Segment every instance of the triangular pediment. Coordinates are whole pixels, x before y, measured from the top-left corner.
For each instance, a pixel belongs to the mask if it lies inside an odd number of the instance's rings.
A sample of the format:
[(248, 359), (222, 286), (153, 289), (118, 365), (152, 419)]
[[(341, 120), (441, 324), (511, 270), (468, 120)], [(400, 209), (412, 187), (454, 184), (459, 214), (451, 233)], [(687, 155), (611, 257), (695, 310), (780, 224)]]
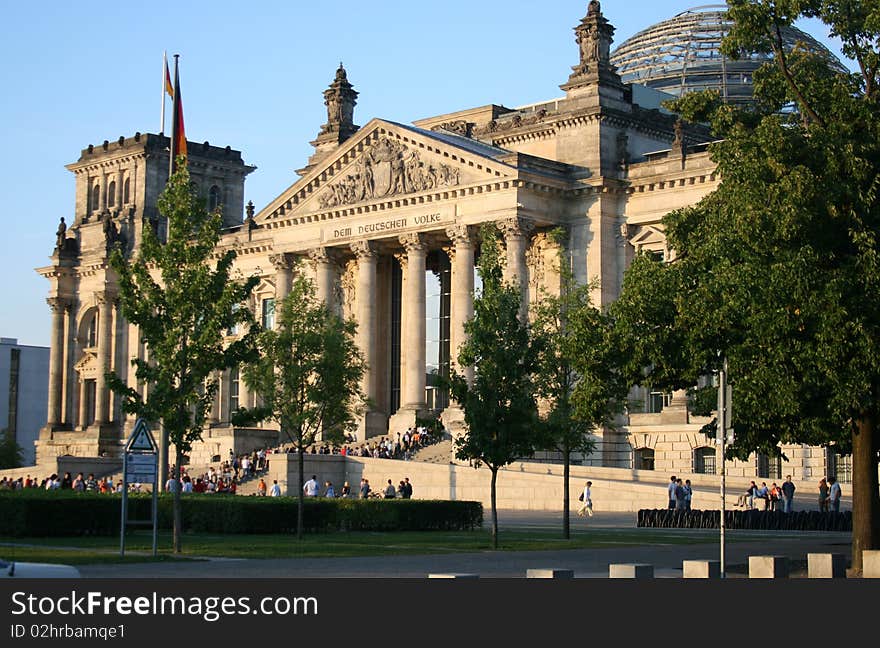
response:
[(309, 172), (255, 216), (258, 223), (300, 214), (324, 212), (385, 201), (402, 196), (413, 196), (515, 177), (518, 169), (496, 158), (509, 155), (509, 151), (490, 146), (452, 133), (428, 131), (378, 119), (374, 119), (331, 154), (317, 163)]
[(95, 379), (98, 375), (98, 365), (96, 352), (88, 351), (84, 351), (81, 358), (75, 363), (74, 367), (80, 378), (81, 379)]

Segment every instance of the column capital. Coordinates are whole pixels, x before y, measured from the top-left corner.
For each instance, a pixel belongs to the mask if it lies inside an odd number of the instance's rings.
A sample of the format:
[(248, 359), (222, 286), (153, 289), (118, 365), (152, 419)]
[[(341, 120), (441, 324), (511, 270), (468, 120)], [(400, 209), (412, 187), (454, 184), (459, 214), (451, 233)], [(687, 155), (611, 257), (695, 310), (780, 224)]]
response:
[(51, 311), (56, 314), (61, 314), (71, 306), (71, 302), (69, 299), (61, 297), (51, 297), (46, 299), (46, 301), (49, 306)]
[(311, 261), (317, 263), (338, 263), (339, 260), (337, 251), (329, 247), (323, 246), (325, 247), (318, 247), (309, 249), (306, 253)]
[(94, 294), (95, 302), (100, 306), (108, 305), (112, 307), (116, 304), (117, 298), (115, 294), (109, 291), (96, 291)]
[(512, 237), (527, 237), (534, 229), (534, 222), (520, 217), (511, 217), (496, 221), (496, 225), (503, 234), (506, 240)]
[(374, 245), (370, 240), (362, 240), (361, 241), (357, 241), (350, 244), (350, 248), (359, 260), (368, 259), (375, 259), (378, 255)]
[(474, 241), (474, 233), (473, 228), (467, 225), (458, 223), (447, 228), (446, 233), (449, 239), (453, 242), (455, 246), (466, 245), (473, 245)]
[(288, 271), (292, 269), (295, 263), (295, 260), (292, 254), (281, 252), (283, 253), (276, 253), (270, 254), (268, 258), (277, 272)]
[(425, 236), (419, 233), (408, 233), (399, 236), (399, 240), (401, 244), (406, 249), (407, 253), (411, 253), (421, 251), (425, 251), (427, 246)]

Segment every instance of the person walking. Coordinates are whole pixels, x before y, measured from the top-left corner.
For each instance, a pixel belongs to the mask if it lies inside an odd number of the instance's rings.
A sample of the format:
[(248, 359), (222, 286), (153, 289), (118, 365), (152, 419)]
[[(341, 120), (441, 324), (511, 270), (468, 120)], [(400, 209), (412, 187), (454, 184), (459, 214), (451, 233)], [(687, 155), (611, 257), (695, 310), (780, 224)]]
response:
[(840, 485), (836, 478), (831, 475), (828, 479), (829, 486), (828, 499), (828, 507), (831, 512), (839, 513), (840, 508), (840, 502), (842, 493)]
[(303, 491), (306, 496), (311, 497), (317, 497), (319, 490), (319, 485), (316, 478), (316, 475), (312, 475), (311, 479), (306, 482), (303, 487)]
[(267, 485), (265, 482), (263, 478), (260, 478), (258, 485), (258, 495), (261, 496), (266, 496), (267, 492)]
[(581, 505), (577, 513), (579, 517), (584, 517), (585, 514), (592, 518), (593, 514), (593, 506), (591, 496), (591, 490), (592, 482), (587, 480), (581, 498), (582, 500)]
[(685, 501), (685, 510), (690, 511), (693, 495), (693, 491), (691, 482), (688, 478), (685, 482), (684, 486), (686, 494)]
[(367, 479), (362, 479), (359, 491), (360, 498), (364, 499), (368, 498), (371, 492), (371, 488)]
[(408, 477), (405, 477), (404, 482), (404, 496), (403, 494), (404, 499), (408, 499), (412, 498), (413, 488), (411, 483)]
[(324, 496), (330, 498), (336, 498), (335, 490), (331, 481), (325, 481), (325, 491)]
[(787, 475), (786, 478), (781, 487), (783, 498), (783, 509), (785, 513), (791, 513), (794, 493), (796, 489), (795, 485), (793, 484), (791, 475)]
[(818, 486), (818, 503), (820, 512), (828, 512), (828, 486), (825, 478), (824, 477), (820, 479)]
[(270, 497), (281, 497), (281, 489), (278, 484), (277, 480), (273, 480), (273, 485), (270, 491)]
[(396, 496), (396, 491), (391, 479), (388, 479), (386, 487), (384, 493), (384, 499), (394, 499)]
[(344, 498), (349, 498), (351, 495), (351, 489), (350, 485), (348, 481), (345, 481), (341, 490), (341, 497)]

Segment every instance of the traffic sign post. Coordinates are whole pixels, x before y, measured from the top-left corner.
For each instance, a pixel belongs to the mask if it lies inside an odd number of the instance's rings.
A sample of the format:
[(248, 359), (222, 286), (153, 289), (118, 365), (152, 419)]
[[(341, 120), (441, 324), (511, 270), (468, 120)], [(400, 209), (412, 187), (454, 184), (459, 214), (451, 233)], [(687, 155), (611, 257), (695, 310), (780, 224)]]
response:
[(127, 525), (137, 523), (128, 520), (128, 492), (130, 483), (147, 484), (152, 484), (152, 512), (150, 522), (153, 528), (152, 539), (152, 555), (157, 557), (158, 513), (158, 448), (145, 420), (138, 419), (130, 436), (126, 443), (125, 448), (123, 466), (123, 485), (121, 511), (120, 555), (124, 557), (125, 551), (125, 534)]

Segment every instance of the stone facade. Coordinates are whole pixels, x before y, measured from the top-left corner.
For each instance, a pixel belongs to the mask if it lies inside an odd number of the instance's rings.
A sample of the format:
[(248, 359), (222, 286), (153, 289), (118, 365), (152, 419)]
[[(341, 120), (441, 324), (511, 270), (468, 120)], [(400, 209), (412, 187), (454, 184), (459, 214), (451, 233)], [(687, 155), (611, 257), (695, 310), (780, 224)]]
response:
[[(219, 248), (237, 250), (236, 272), (261, 278), (248, 306), (267, 321), (298, 271), (314, 278), (319, 296), (335, 310), (359, 321), (357, 342), (370, 366), (362, 384), (373, 405), (359, 423), (358, 439), (404, 430), (422, 416), (439, 416), (453, 431), (461, 425), (461, 412), (433, 389), (433, 379), (454, 365), (465, 322), (472, 314), (479, 225), (488, 222), (498, 225), (504, 251), (506, 278), (522, 286), (524, 315), (540, 293), (558, 291), (559, 277), (554, 265), (558, 249), (547, 233), (561, 226), (568, 233), (566, 247), (578, 281), (596, 281), (593, 302), (603, 307), (618, 297), (625, 268), (638, 251), (670, 257), (660, 220), (669, 211), (696, 202), (717, 187), (718, 178), (707, 151), (708, 133), (703, 126), (683, 124), (654, 104), (642, 105), (633, 97), (652, 96), (621, 82), (608, 56), (614, 29), (595, 2), (574, 29), (578, 53), (570, 72), (560, 71), (564, 97), (515, 110), (494, 104), (421, 119), (408, 126), (375, 117), (362, 127), (354, 124), (356, 93), (341, 64), (323, 97), (328, 113), (300, 179), (259, 210), (250, 205), (243, 219), (244, 179), (252, 170), (233, 149), (188, 143), (192, 178), (209, 201), (222, 207), (225, 229)], [(60, 227), (50, 265), (37, 270), (48, 279), (53, 321), (49, 412), (37, 449), (45, 460), (59, 454), (116, 455), (131, 426), (102, 378), (111, 368), (141, 391), (128, 370), (130, 357), (148, 357), (134, 327), (122, 320), (116, 305), (117, 283), (107, 263), (109, 249), (118, 244), (129, 253), (137, 249), (144, 227), (164, 227), (155, 202), (167, 178), (167, 137), (140, 134), (86, 149), (70, 169), (77, 178), (73, 224)], [(596, 452), (584, 464), (634, 468), (639, 461), (658, 471), (689, 472), (708, 462), (709, 444), (678, 394), (660, 414), (632, 412), (620, 432), (598, 432)], [(206, 438), (219, 447), (238, 447), (240, 435), (230, 428), (229, 412), (254, 401), (234, 369), (220, 376), (221, 388)], [(803, 475), (823, 473), (814, 454), (802, 456)], [(438, 296), (428, 295), (426, 276), (437, 276)], [(748, 475), (748, 465), (730, 465)]]

